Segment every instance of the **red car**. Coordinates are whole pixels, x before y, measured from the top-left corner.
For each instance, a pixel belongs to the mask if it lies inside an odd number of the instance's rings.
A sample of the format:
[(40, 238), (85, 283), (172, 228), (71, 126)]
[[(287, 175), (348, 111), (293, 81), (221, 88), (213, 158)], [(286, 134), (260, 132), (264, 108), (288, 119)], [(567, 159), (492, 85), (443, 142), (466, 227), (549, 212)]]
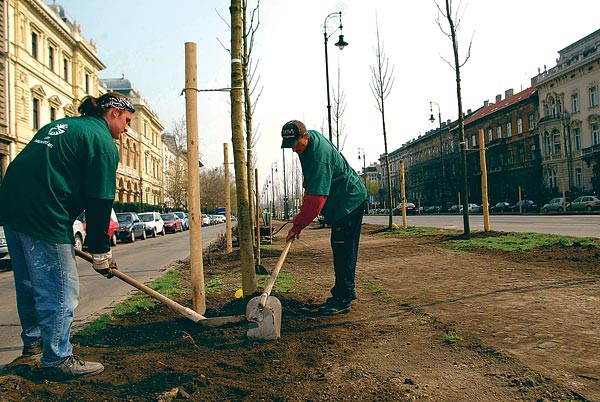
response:
[(164, 228), (166, 232), (174, 233), (180, 231), (178, 232), (183, 231), (182, 226), (182, 222), (181, 220), (176, 214), (172, 213), (164, 213), (166, 214), (161, 214), (161, 216), (164, 222)]

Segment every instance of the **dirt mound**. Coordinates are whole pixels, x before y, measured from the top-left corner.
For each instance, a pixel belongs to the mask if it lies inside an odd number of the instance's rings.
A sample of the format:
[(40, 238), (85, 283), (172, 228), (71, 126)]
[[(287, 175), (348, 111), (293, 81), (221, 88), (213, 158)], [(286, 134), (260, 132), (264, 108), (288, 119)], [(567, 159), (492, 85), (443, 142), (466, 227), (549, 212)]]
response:
[[(390, 236), (376, 233), (376, 227), (364, 227), (357, 273), (358, 298), (350, 314), (331, 317), (316, 316), (313, 309), (326, 298), (333, 281), (328, 229), (309, 229), (295, 242), (283, 268), (297, 279), (289, 293), (273, 292), (283, 302), (282, 338), (274, 342), (247, 341), (243, 325), (203, 329), (162, 306), (110, 322), (109, 327), (91, 336), (73, 336), (76, 352), (87, 359), (101, 361), (107, 368), (101, 375), (64, 383), (48, 382), (40, 378), (35, 359), (20, 359), (7, 366), (0, 377), (0, 401), (168, 401), (173, 400), (218, 401), (225, 400), (318, 401), (406, 401), (426, 399), (438, 401), (579, 400), (600, 400), (599, 323), (597, 316), (599, 278), (597, 250), (585, 247), (564, 248), (555, 247), (516, 254), (512, 253), (454, 250), (448, 241), (454, 234), (435, 236)], [(220, 290), (207, 293), (208, 316), (244, 314), (247, 299), (234, 299), (233, 294), (239, 286), (239, 260), (235, 253), (226, 256), (213, 254), (205, 266), (206, 282), (219, 278)], [(284, 245), (280, 235), (271, 249), (262, 252), (262, 265), (273, 268)], [(183, 291), (180, 302), (189, 306), (189, 291)], [(189, 267), (183, 263), (178, 269), (188, 276)]]

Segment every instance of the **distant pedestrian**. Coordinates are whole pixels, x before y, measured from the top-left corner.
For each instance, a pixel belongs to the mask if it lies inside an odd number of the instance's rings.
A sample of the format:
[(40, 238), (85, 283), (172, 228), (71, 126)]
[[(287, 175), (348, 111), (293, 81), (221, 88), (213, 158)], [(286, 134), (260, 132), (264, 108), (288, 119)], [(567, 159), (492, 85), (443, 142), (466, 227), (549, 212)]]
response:
[(42, 353), (41, 363), (45, 374), (52, 379), (60, 380), (101, 373), (104, 368), (101, 363), (85, 361), (72, 353), (72, 345), (69, 340), (74, 313), (79, 297), (79, 281), (73, 245), (73, 222), (82, 211), (86, 211), (86, 241), (93, 258), (93, 268), (106, 277), (111, 277), (111, 269), (116, 267), (111, 254), (108, 229), (116, 187), (116, 171), (120, 157), (114, 140), (119, 139), (130, 123), (134, 109), (130, 100), (118, 93), (108, 93), (96, 98), (89, 96), (84, 99), (78, 109), (82, 116), (69, 117), (54, 121), (42, 127), (9, 166), (0, 187), (0, 220), (4, 225), (15, 281), (17, 308), (22, 329), (21, 337), (24, 344), (22, 356), (31, 356)]
[(342, 154), (319, 132), (312, 130), (307, 131), (305, 126), (301, 121), (293, 120), (284, 125), (282, 129), (282, 148), (291, 148), (299, 155), (304, 180), (305, 194), (299, 213), (294, 220), (293, 225), (286, 237), (286, 241), (299, 236), (303, 228), (309, 225), (320, 212), (331, 226), (331, 244), (334, 265), (335, 283), (331, 291), (331, 296), (318, 310), (323, 315), (332, 315), (350, 312), (352, 301), (356, 299), (355, 282), (355, 275), (363, 213), (367, 195), (366, 189), (357, 173), (348, 163)]

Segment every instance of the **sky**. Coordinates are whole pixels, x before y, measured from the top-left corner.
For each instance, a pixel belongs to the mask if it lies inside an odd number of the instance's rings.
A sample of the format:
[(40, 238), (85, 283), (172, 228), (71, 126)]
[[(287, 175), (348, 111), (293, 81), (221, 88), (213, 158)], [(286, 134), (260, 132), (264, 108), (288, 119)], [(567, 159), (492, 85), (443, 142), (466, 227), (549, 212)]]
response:
[[(438, 11), (434, 0), (347, 0), (343, 3), (321, 0), (261, 0), (259, 22), (252, 56), (257, 66), (257, 87), (262, 90), (254, 115), (259, 183), (263, 183), (275, 162), (281, 167), (281, 127), (287, 120), (300, 119), (310, 129), (320, 130), (327, 136), (327, 96), (325, 76), (324, 21), (340, 5), (345, 10), (342, 17), (344, 38), (350, 44), (341, 51), (335, 45), (340, 31), (333, 32), (328, 42), (330, 86), (337, 87), (338, 77), (347, 105), (341, 119), (344, 138), (340, 139), (342, 153), (355, 170), (362, 170), (363, 160), (358, 160), (358, 148), (364, 149), (367, 165), (376, 162), (384, 151), (382, 119), (369, 85), (372, 79), (371, 67), (376, 64), (377, 26), (385, 55), (393, 71), (394, 83), (385, 103), (385, 118), (389, 153), (439, 125), (437, 105), (433, 105), (434, 123), (430, 122), (430, 101), (438, 103), (442, 121), (457, 119), (456, 85), (451, 41), (437, 25)], [(185, 98), (181, 94), (185, 80), (185, 42), (196, 42), (198, 58), (198, 89), (212, 89), (230, 87), (229, 25), (229, 2), (213, 0), (174, 0), (170, 2), (151, 0), (122, 0), (116, 3), (94, 0), (56, 0), (82, 27), (83, 37), (97, 42), (98, 56), (107, 68), (99, 73), (101, 78), (127, 77), (150, 105), (168, 132), (176, 121), (185, 115)], [(516, 93), (529, 87), (533, 76), (554, 66), (560, 50), (600, 28), (598, 0), (572, 0), (568, 4), (561, 0), (455, 0), (453, 5), (460, 19), (458, 34), (459, 57), (463, 63), (470, 43), (470, 57), (461, 69), (463, 110), (475, 110), (511, 88)], [(198, 96), (199, 146), (202, 161), (209, 169), (223, 164), (223, 143), (231, 141), (229, 92), (203, 92)], [(328, 33), (339, 25), (335, 19), (330, 19)], [(440, 16), (441, 27), (448, 32), (447, 21)], [(291, 150), (286, 150), (286, 162), (290, 162)], [(250, 9), (257, 3), (249, 0)]]

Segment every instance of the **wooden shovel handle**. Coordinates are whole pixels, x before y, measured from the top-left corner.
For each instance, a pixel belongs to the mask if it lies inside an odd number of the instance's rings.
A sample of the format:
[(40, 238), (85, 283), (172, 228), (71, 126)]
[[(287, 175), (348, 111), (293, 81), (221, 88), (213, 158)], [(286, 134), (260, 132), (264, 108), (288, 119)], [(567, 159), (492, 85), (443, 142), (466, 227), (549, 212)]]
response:
[(287, 242), (285, 247), (278, 261), (276, 266), (271, 273), (270, 278), (265, 287), (261, 296), (259, 307), (264, 308), (267, 300), (270, 294), (275, 283), (282, 266), (294, 240), (294, 237)]
[[(185, 307), (152, 289), (140, 282), (130, 277), (117, 269), (112, 269), (111, 271), (112, 275), (118, 278), (161, 302), (179, 313), (185, 317), (196, 323), (202, 320), (206, 320), (206, 317), (189, 308)], [(92, 255), (81, 250), (75, 249), (75, 253), (80, 257), (88, 262), (93, 263)]]

